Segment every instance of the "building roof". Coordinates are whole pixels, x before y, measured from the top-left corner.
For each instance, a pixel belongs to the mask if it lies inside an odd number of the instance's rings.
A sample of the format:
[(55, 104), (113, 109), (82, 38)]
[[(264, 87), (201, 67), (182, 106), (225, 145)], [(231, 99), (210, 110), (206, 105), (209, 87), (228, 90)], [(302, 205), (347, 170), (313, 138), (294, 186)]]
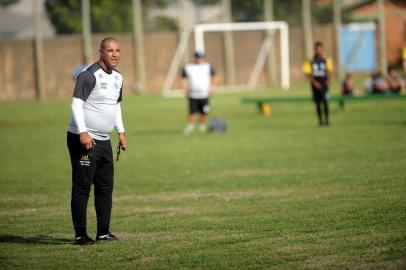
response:
[[(343, 6), (344, 11), (352, 11), (352, 10), (360, 8), (370, 4), (374, 4), (378, 1), (374, 0), (354, 0), (352, 1), (348, 0), (348, 4), (344, 4)], [(386, 0), (385, 3), (386, 5), (388, 2), (392, 5), (404, 9), (406, 6), (406, 4), (404, 0)]]
[[(21, 0), (16, 3), (3, 8), (0, 6), (0, 38), (30, 38), (34, 37), (34, 28), (33, 5), (34, 2), (31, 0)], [(55, 35), (55, 32), (46, 14), (44, 6), (44, 0), (36, 1), (40, 11), (41, 20), (40, 24), (43, 37), (50, 37)]]
[(374, 3), (377, 1), (375, 0), (357, 0), (350, 3), (348, 4), (343, 7), (343, 10), (346, 11), (350, 11), (364, 6), (369, 4)]
[(4, 9), (0, 9), (0, 16), (1, 20), (0, 27), (0, 38), (4, 38), (13, 37), (17, 35), (21, 30), (26, 28), (33, 24), (32, 20), (30, 18), (19, 15)]

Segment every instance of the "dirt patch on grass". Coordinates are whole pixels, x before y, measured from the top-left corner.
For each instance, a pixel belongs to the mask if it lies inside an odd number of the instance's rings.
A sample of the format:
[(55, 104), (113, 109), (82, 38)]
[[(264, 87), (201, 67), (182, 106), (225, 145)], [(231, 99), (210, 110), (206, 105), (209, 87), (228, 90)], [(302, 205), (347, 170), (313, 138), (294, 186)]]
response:
[(397, 269), (402, 270), (406, 269), (406, 258), (402, 258), (397, 260), (381, 262), (369, 263), (364, 264), (352, 267), (354, 268), (352, 269), (362, 270), (366, 269), (371, 270), (377, 270), (388, 269), (395, 270)]
[(264, 191), (246, 191), (224, 192), (182, 192), (164, 193), (145, 195), (132, 195), (116, 196), (114, 199), (115, 202), (140, 201), (143, 202), (152, 201), (165, 202), (187, 200), (200, 200), (212, 198), (217, 199), (223, 199), (224, 201), (228, 201), (234, 199), (253, 198), (276, 197), (287, 196), (296, 192), (296, 189), (274, 189), (276, 190)]
[(195, 209), (191, 207), (162, 207), (148, 206), (145, 206), (141, 207), (130, 207), (120, 208), (120, 215), (132, 215), (157, 214), (161, 214), (167, 216), (174, 216), (180, 214), (191, 214), (196, 213)]
[(162, 232), (136, 232), (132, 233), (128, 232), (127, 233), (121, 232), (119, 235), (120, 240), (132, 241), (141, 242), (149, 242), (147, 243), (155, 242), (159, 241), (168, 242), (176, 241), (179, 237), (178, 235), (172, 233)]
[(251, 168), (251, 169), (229, 170), (227, 170), (215, 173), (210, 175), (210, 176), (214, 178), (223, 177), (239, 177), (260, 176), (267, 176), (284, 174), (299, 173), (306, 173), (307, 171), (302, 169), (282, 168), (265, 169), (261, 168)]
[(397, 269), (401, 270), (406, 269), (406, 258), (391, 261), (375, 262), (371, 262), (358, 264), (355, 262), (363, 259), (341, 255), (327, 255), (325, 256), (321, 256), (313, 257), (302, 263), (299, 269), (340, 269), (344, 268), (346, 269), (369, 270)]
[(0, 198), (0, 204), (23, 203), (29, 204), (38, 203), (36, 204), (45, 202), (49, 200), (47, 195), (41, 194), (3, 194)]

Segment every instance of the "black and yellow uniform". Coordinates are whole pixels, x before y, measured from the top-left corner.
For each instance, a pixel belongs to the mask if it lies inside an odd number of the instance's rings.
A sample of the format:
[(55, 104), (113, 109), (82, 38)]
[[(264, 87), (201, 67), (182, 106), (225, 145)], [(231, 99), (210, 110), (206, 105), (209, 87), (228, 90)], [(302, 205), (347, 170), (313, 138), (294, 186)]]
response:
[[(328, 93), (328, 85), (329, 75), (332, 71), (332, 61), (330, 58), (318, 57), (316, 56), (312, 59), (306, 59), (303, 65), (303, 71), (306, 76), (311, 76), (312, 80), (312, 84), (311, 85), (312, 89), (313, 101), (315, 102), (320, 125), (328, 125), (329, 123)], [(325, 106), (324, 107), (324, 122), (323, 120), (321, 110), (321, 105)], [(318, 83), (319, 84), (319, 88), (315, 85)]]
[[(406, 74), (406, 43), (403, 47), (402, 52), (403, 68), (404, 74)], [(406, 78), (406, 75), (404, 75), (404, 78)]]
[(406, 61), (406, 45), (405, 45), (402, 50), (402, 57), (403, 61)]

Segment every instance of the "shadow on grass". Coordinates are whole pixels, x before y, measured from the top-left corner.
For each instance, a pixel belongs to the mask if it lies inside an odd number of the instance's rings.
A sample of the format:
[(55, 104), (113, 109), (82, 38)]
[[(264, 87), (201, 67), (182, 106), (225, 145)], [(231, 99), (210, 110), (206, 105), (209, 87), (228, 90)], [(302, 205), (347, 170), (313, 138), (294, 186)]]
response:
[(60, 238), (48, 236), (38, 235), (40, 236), (26, 236), (4, 235), (0, 235), (0, 244), (5, 243), (14, 243), (31, 244), (52, 245), (59, 245), (73, 244), (75, 243), (71, 240), (73, 239)]

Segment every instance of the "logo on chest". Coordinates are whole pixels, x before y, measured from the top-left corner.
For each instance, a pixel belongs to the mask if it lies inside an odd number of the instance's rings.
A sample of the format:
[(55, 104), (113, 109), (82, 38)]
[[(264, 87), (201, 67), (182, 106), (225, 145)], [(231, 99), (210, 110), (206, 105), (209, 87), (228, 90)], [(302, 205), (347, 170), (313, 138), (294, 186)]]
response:
[(323, 63), (313, 63), (312, 68), (314, 77), (315, 76), (326, 76), (326, 65)]
[(114, 84), (114, 89), (117, 90), (121, 89), (120, 88), (120, 84), (119, 81), (114, 81), (113, 86)]
[[(113, 84), (113, 90), (120, 90), (120, 83), (118, 81), (114, 81)], [(100, 85), (101, 89), (108, 89), (108, 83), (106, 82), (101, 82)]]

